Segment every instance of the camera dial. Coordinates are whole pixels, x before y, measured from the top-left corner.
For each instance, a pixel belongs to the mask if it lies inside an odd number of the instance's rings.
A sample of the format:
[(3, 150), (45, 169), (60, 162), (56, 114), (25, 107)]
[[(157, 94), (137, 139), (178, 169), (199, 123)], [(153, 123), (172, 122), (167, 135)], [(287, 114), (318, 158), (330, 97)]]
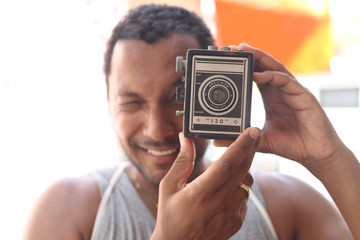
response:
[(236, 105), (235, 103), (238, 101), (238, 90), (235, 84), (232, 80), (227, 77), (223, 75), (215, 75), (210, 77), (203, 81), (199, 88), (198, 96), (199, 102), (201, 106), (204, 110), (210, 114), (220, 116), (228, 113), (232, 111)]

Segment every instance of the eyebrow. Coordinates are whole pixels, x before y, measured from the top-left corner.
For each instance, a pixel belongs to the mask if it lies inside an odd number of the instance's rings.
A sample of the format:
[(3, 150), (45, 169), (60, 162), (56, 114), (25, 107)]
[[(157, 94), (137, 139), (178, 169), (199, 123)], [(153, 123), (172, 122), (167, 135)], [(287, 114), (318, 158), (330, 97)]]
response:
[(139, 97), (139, 94), (138, 94), (134, 92), (118, 92), (118, 97)]
[[(118, 92), (117, 96), (120, 97), (139, 97), (141, 96), (137, 93), (133, 92)], [(172, 87), (175, 87), (182, 84), (183, 82), (182, 83), (182, 78), (180, 78), (178, 79), (171, 84)]]

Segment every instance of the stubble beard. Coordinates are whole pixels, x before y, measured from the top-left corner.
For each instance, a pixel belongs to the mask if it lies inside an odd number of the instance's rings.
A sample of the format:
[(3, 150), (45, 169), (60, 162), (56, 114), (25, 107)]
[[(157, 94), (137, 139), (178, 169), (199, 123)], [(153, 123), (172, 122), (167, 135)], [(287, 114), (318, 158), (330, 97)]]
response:
[[(130, 161), (132, 164), (149, 183), (157, 188), (158, 188), (161, 181), (170, 169), (170, 168), (166, 170), (166, 173), (162, 176), (157, 177), (155, 176), (149, 176), (149, 174), (145, 172), (144, 168), (138, 159), (134, 159), (126, 148), (122, 147), (122, 143), (118, 144), (121, 146), (121, 150), (128, 161)], [(194, 162), (194, 166), (192, 172), (194, 172), (198, 167), (201, 161), (203, 161), (204, 156), (207, 148), (208, 146), (208, 142), (206, 142), (198, 144), (198, 147), (196, 147), (196, 157)]]

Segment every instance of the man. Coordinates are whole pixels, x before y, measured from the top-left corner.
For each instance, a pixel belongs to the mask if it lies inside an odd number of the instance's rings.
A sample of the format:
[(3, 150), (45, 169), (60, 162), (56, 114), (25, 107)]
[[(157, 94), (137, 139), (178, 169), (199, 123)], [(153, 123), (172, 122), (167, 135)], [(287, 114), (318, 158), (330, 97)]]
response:
[[(176, 56), (185, 56), (188, 48), (205, 48), (214, 43), (208, 30), (199, 18), (183, 9), (174, 7), (151, 5), (146, 5), (133, 10), (115, 28), (109, 41), (105, 59), (105, 71), (108, 90), (109, 111), (118, 140), (130, 163), (122, 168), (101, 170), (76, 179), (63, 179), (54, 184), (41, 196), (30, 217), (29, 223), (24, 233), (25, 239), (90, 239), (93, 232), (97, 239), (230, 239), (314, 239), (345, 239), (360, 238), (359, 225), (360, 167), (356, 158), (338, 137), (315, 97), (297, 82), (292, 74), (280, 63), (264, 52), (244, 44), (232, 46), (233, 50), (253, 51), (257, 70), (253, 75), (263, 97), (266, 114), (266, 122), (262, 130), (248, 127), (234, 142), (224, 141), (215, 141), (215, 145), (230, 146), (220, 159), (211, 164), (203, 157), (208, 140), (186, 139), (182, 136), (182, 118), (175, 116), (175, 111), (182, 108), (182, 104), (175, 100), (175, 88), (182, 85), (180, 75), (174, 70)], [(273, 153), (296, 161), (303, 165), (324, 183), (339, 208), (339, 212), (317, 192), (299, 180), (274, 173), (258, 172), (253, 177), (248, 173), (255, 151)], [(253, 188), (250, 198), (255, 195), (258, 200), (249, 200), (246, 185)]]

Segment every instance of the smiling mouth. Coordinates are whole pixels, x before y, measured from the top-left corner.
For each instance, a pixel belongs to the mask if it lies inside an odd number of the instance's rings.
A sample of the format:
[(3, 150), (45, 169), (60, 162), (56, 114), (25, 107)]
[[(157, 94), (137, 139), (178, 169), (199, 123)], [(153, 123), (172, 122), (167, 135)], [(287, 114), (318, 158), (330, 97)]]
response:
[(155, 156), (162, 156), (169, 155), (177, 151), (176, 147), (175, 149), (171, 149), (163, 151), (159, 151), (150, 149), (147, 150), (148, 153)]

